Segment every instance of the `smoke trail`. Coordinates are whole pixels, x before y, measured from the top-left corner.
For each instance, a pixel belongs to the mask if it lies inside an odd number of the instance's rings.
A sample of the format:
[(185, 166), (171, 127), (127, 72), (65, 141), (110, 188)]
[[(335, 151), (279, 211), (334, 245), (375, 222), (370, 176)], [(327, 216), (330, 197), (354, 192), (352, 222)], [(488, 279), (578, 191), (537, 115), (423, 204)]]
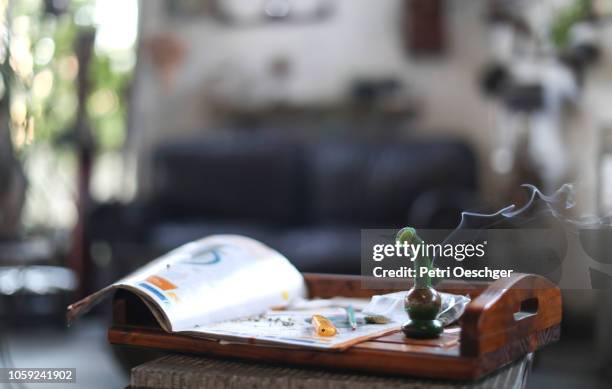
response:
[[(523, 184), (522, 187), (527, 189), (529, 193), (527, 202), (519, 208), (514, 204), (506, 206), (495, 212), (490, 214), (479, 213), (466, 211), (462, 212), (460, 222), (455, 232), (465, 229), (482, 229), (494, 227), (509, 221), (519, 221), (519, 217), (526, 217), (520, 220), (523, 224), (534, 219), (535, 215), (528, 217), (529, 211), (533, 211), (537, 203), (541, 202), (545, 208), (536, 210), (537, 214), (547, 210), (555, 217), (564, 220), (570, 220), (569, 211), (575, 206), (574, 193), (574, 189), (572, 184), (565, 184), (561, 187), (553, 194), (549, 196), (543, 194), (536, 186), (529, 184)], [(453, 234), (450, 234), (447, 240), (452, 241)]]
[[(527, 201), (519, 206), (512, 204), (492, 213), (463, 212), (458, 226), (444, 240), (442, 244), (457, 244), (479, 241), (488, 241), (488, 254), (485, 262), (462, 263), (463, 267), (481, 268), (486, 265), (512, 269), (519, 272), (537, 273), (546, 276), (562, 288), (573, 289), (605, 288), (612, 285), (612, 266), (612, 250), (608, 250), (606, 242), (612, 242), (612, 225), (609, 217), (575, 216), (575, 192), (572, 184), (565, 184), (551, 195), (546, 195), (533, 185), (524, 184), (527, 194)], [(451, 262), (440, 263), (445, 259), (436, 257), (433, 263), (438, 267), (443, 267)]]

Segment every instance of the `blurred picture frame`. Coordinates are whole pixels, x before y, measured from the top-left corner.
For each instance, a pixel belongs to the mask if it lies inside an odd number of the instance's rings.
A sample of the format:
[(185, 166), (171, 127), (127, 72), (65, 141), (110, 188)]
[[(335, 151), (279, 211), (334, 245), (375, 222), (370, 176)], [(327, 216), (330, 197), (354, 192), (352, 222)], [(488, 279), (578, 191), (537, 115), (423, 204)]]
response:
[(406, 50), (412, 56), (440, 56), (445, 54), (447, 49), (447, 15), (446, 2), (442, 0), (405, 0), (404, 5), (404, 14), (403, 37)]
[(167, 15), (174, 18), (189, 18), (200, 17), (213, 16), (215, 12), (215, 7), (216, 1), (212, 0), (165, 0), (165, 6)]

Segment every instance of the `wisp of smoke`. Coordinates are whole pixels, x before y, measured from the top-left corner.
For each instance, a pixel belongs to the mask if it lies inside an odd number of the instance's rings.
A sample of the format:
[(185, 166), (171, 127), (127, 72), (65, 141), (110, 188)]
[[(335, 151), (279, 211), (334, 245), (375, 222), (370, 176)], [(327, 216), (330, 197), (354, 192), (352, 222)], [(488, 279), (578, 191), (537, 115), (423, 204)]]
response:
[[(463, 212), (458, 227), (444, 239), (443, 244), (456, 244), (488, 240), (488, 256), (485, 262), (463, 265), (476, 267), (491, 265), (512, 268), (516, 271), (538, 273), (546, 276), (560, 286), (570, 288), (599, 288), (612, 282), (612, 269), (605, 268), (607, 264), (612, 264), (612, 250), (607, 250), (606, 242), (612, 242), (612, 225), (609, 217), (581, 216), (575, 215), (575, 192), (572, 184), (565, 184), (552, 194), (546, 195), (533, 185), (524, 184), (527, 194), (527, 201), (519, 206), (512, 204), (492, 213)], [(441, 258), (434, 258), (434, 263), (439, 267)]]

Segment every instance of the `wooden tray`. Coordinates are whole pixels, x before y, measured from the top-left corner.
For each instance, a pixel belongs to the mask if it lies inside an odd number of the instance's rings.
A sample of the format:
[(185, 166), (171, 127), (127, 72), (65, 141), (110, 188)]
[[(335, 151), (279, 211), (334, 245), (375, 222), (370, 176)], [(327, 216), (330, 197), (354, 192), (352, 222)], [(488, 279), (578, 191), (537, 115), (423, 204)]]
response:
[[(501, 279), (489, 284), (467, 287), (447, 282), (439, 285), (437, 290), (470, 295), (472, 299), (458, 326), (447, 328), (439, 340), (408, 340), (399, 332), (377, 338), (354, 346), (344, 352), (306, 349), (291, 349), (253, 344), (223, 344), (215, 341), (165, 333), (157, 324), (152, 315), (135, 295), (122, 291), (116, 293), (113, 304), (113, 325), (107, 333), (110, 343), (171, 351), (292, 365), (354, 370), (365, 372), (463, 380), (476, 379), (541, 347), (560, 339), (561, 295), (557, 287), (541, 276), (515, 273), (511, 278)], [(360, 276), (305, 274), (311, 297), (327, 298), (336, 296), (353, 297), (368, 297), (374, 294), (389, 293), (391, 289), (362, 289)], [(403, 289), (410, 287), (404, 283)]]

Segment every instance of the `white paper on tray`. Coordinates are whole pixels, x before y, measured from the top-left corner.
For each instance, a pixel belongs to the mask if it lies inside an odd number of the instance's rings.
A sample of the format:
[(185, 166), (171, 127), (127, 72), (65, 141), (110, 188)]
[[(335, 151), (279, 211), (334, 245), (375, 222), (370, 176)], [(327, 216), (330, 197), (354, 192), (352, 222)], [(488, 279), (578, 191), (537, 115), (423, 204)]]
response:
[[(363, 309), (364, 314), (369, 315), (382, 315), (392, 320), (401, 322), (408, 320), (404, 305), (404, 299), (408, 291), (403, 291), (382, 295), (377, 295), (372, 297), (370, 304)], [(463, 313), (467, 304), (471, 301), (469, 297), (460, 295), (445, 293), (440, 293), (442, 300), (442, 304), (440, 312), (436, 318), (441, 321), (444, 326), (451, 324), (459, 319)]]
[(287, 345), (305, 347), (327, 349), (343, 349), (360, 342), (392, 332), (399, 330), (400, 323), (392, 322), (383, 325), (377, 324), (360, 324), (355, 331), (349, 327), (348, 322), (346, 326), (336, 325), (338, 331), (335, 336), (325, 337), (316, 335), (312, 325), (309, 321), (313, 314), (321, 314), (327, 317), (338, 317), (346, 314), (343, 308), (331, 308), (323, 310), (291, 311), (270, 311), (264, 315), (212, 324), (200, 327), (190, 331), (193, 335), (207, 337), (213, 336), (222, 339), (236, 342), (255, 341), (259, 343), (283, 344)]

